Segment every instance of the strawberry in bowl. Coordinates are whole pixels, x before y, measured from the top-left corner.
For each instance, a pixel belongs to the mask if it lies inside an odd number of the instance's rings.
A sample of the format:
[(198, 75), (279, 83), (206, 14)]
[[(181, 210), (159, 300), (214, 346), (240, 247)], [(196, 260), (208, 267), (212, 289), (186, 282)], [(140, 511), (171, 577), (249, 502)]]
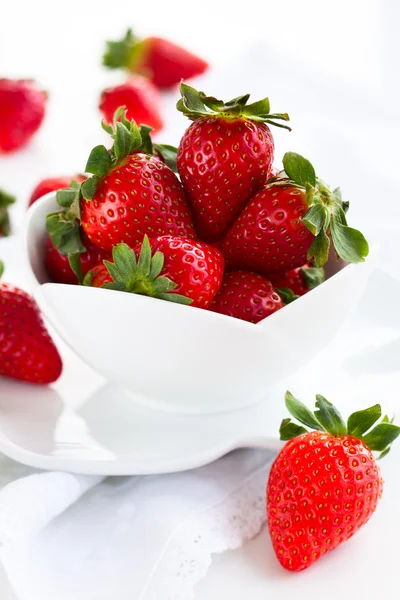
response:
[[(329, 247), (347, 262), (363, 263), (369, 249), (364, 237), (346, 224), (347, 204), (318, 179), (306, 159), (284, 160), (285, 174), (272, 169), (274, 141), (268, 123), (285, 124), (287, 114), (271, 114), (267, 99), (248, 105), (248, 94), (224, 103), (182, 84), (178, 108), (194, 120), (182, 138), (177, 155), (171, 146), (153, 145), (147, 126), (138, 127), (122, 109), (115, 112), (112, 124), (102, 124), (113, 140), (109, 147), (97, 146), (89, 154), (85, 170), (87, 179), (36, 202), (29, 210), (25, 234), (27, 257), (35, 298), (52, 324), (73, 349), (101, 374), (132, 392), (140, 401), (161, 410), (202, 413), (232, 410), (261, 400), (272, 385), (305, 365), (328, 344), (363, 293), (373, 262), (345, 266), (333, 257), (333, 276), (286, 306), (290, 299), (281, 290), (289, 290), (294, 298), (298, 273), (289, 272), (314, 260), (319, 269), (327, 259)], [(45, 247), (48, 234), (55, 249), (67, 260), (80, 286), (51, 282), (45, 267)], [(249, 230), (263, 218), (262, 211), (286, 212), (280, 228), (287, 227), (291, 240), (275, 238), (267, 227), (236, 240), (237, 224), (244, 217)], [(271, 206), (253, 206), (255, 197), (271, 186)], [(89, 244), (108, 255), (89, 267)], [(284, 188), (287, 199), (287, 211), (273, 204)], [(240, 245), (240, 265), (232, 254)], [(318, 322), (318, 327), (310, 327), (310, 318)], [(262, 260), (268, 254), (280, 260)], [(250, 206), (255, 218), (246, 216)], [(289, 285), (278, 289), (279, 280)]]

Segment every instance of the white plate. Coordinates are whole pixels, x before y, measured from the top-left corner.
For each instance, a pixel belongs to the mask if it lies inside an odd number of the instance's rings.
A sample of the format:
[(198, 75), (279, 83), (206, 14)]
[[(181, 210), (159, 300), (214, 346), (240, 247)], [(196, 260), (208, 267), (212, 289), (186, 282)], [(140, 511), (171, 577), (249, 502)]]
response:
[[(84, 364), (56, 337), (63, 356), (64, 373), (56, 385), (46, 388), (16, 382), (0, 377), (0, 450), (15, 460), (39, 468), (91, 474), (124, 475), (180, 471), (206, 464), (234, 448), (245, 447), (279, 447), (278, 430), (280, 421), (285, 415), (283, 396), (286, 388), (311, 403), (313, 394), (321, 393), (342, 407), (345, 414), (368, 403), (382, 402), (387, 410), (398, 410), (399, 400), (396, 393), (400, 386), (400, 320), (397, 305), (400, 289), (400, 283), (377, 268), (372, 275), (365, 295), (356, 315), (343, 327), (334, 341), (304, 369), (270, 390), (268, 398), (256, 405), (233, 412), (207, 415), (180, 415), (154, 410), (139, 403), (125, 392), (110, 384)], [(11, 267), (16, 241), (0, 242), (0, 255)], [(25, 275), (9, 268), (6, 279), (22, 284)], [(385, 311), (381, 310), (381, 298), (385, 297)]]

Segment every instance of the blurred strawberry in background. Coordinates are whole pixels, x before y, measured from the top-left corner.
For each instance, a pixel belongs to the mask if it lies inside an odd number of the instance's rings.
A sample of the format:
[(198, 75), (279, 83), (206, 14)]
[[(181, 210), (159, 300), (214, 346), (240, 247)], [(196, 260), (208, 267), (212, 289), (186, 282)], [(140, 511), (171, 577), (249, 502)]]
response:
[(23, 147), (28, 143), (39, 128), (44, 118), (47, 97), (46, 93), (38, 88), (34, 81), (30, 80), (20, 80), (0, 79), (0, 154), (13, 152)]
[(120, 41), (108, 41), (102, 63), (107, 67), (113, 69), (123, 68), (131, 73), (138, 73), (147, 78), (160, 89), (168, 89), (179, 83), (182, 79), (186, 80), (204, 73), (208, 68), (208, 62), (179, 46), (163, 38), (157, 37), (137, 38), (129, 28), (126, 34)]
[(127, 119), (134, 120), (139, 124), (146, 124), (152, 128), (154, 133), (161, 130), (163, 126), (161, 114), (161, 99), (158, 89), (147, 79), (139, 75), (134, 75), (127, 81), (120, 85), (104, 90), (101, 96), (99, 108), (103, 115), (105, 122), (109, 124), (113, 123), (114, 114), (119, 107), (124, 107), (127, 113)]
[(29, 202), (29, 206), (37, 200), (43, 196), (51, 192), (70, 187), (72, 181), (76, 181), (81, 184), (86, 178), (85, 176), (81, 175), (77, 175), (75, 176), (65, 176), (45, 178), (38, 183), (32, 192)]

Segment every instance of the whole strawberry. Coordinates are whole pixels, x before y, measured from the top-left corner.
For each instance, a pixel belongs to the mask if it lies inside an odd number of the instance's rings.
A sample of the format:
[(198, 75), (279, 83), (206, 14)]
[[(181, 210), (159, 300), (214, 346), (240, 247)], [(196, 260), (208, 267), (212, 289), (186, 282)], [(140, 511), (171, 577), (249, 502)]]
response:
[(0, 237), (7, 237), (10, 233), (10, 222), (8, 208), (16, 201), (15, 197), (4, 191), (5, 190), (0, 189)]
[(297, 154), (290, 152), (285, 154), (283, 161), (286, 177), (279, 176), (254, 195), (230, 229), (220, 247), (230, 267), (254, 270), (263, 274), (282, 273), (301, 266), (313, 259), (319, 268), (327, 262), (331, 240), (338, 256), (348, 263), (363, 262), (368, 253), (368, 243), (359, 231), (351, 228), (347, 225), (346, 214), (349, 204), (342, 201), (340, 189), (331, 191), (327, 185), (316, 177), (314, 169), (309, 161)]
[[(38, 307), (32, 297), (22, 290), (6, 283), (0, 283), (0, 375), (37, 384), (48, 384), (58, 380), (62, 370), (62, 362), (59, 354), (45, 327)], [(3, 271), (3, 266), (0, 262), (0, 276)]]
[(288, 271), (282, 274), (271, 274), (271, 281), (276, 289), (288, 289), (297, 297), (302, 296), (319, 285), (324, 281), (325, 275), (323, 267), (314, 267), (307, 263), (304, 265)]
[(137, 75), (131, 77), (127, 82), (104, 90), (101, 96), (99, 107), (107, 124), (112, 124), (114, 115), (117, 109), (122, 105), (126, 111), (126, 116), (128, 120), (134, 120), (139, 124), (145, 124), (151, 127), (155, 133), (162, 129), (163, 125), (161, 114), (161, 100), (160, 95), (156, 87), (148, 80), (141, 76)]
[[(222, 255), (216, 248), (203, 243), (175, 236), (162, 236), (150, 239), (145, 235), (142, 245), (132, 250), (125, 244), (116, 245), (113, 250), (113, 262), (104, 261), (104, 265), (99, 265), (89, 273), (85, 279), (85, 284), (97, 287), (105, 287), (149, 296), (202, 308), (207, 308), (216, 294), (222, 282), (224, 263)], [(109, 279), (104, 268), (109, 272)]]
[(38, 89), (33, 81), (29, 80), (18, 80), (0, 79), (0, 154), (12, 152), (23, 147), (28, 143), (39, 128), (44, 118), (46, 102), (46, 93)]
[(271, 467), (267, 488), (267, 508), (268, 526), (276, 556), (284, 568), (294, 571), (303, 570), (348, 539), (370, 519), (382, 494), (383, 484), (380, 471), (372, 452), (377, 451), (384, 455), (390, 450), (390, 444), (400, 435), (400, 428), (390, 422), (386, 416), (376, 425), (381, 416), (381, 407), (377, 405), (352, 414), (349, 418), (346, 425), (336, 408), (322, 396), (317, 395), (316, 410), (312, 412), (288, 392), (285, 398), (287, 408), (294, 417), (315, 431), (310, 432), (287, 419), (282, 420), (280, 431), (282, 440), (288, 440)]
[(79, 186), (75, 182), (72, 187), (57, 192), (57, 201), (62, 209), (47, 216), (47, 229), (56, 248), (63, 254), (68, 256), (73, 270), (81, 281), (82, 275), (79, 257), (86, 249), (81, 239), (82, 229), (93, 244), (109, 253), (115, 245), (124, 242), (132, 248), (142, 243), (145, 234), (153, 236), (170, 234), (194, 239), (194, 229), (189, 207), (181, 184), (169, 165), (174, 166), (174, 149), (170, 146), (152, 145), (148, 127), (142, 126), (139, 130), (134, 121), (128, 121), (122, 109), (115, 113), (113, 126), (102, 125), (115, 139), (111, 151), (102, 146), (97, 146), (91, 152), (85, 170), (93, 175)]
[[(45, 264), (46, 270), (51, 280), (56, 283), (71, 284), (78, 284), (80, 280), (71, 267), (68, 256), (61, 253), (54, 245), (49, 235), (45, 243)], [(81, 240), (85, 250), (80, 255), (81, 277), (85, 277), (86, 273), (104, 259), (110, 258), (111, 254), (101, 249), (90, 241), (84, 233), (81, 233)]]
[(60, 190), (61, 189), (65, 189), (70, 187), (73, 181), (81, 183), (87, 178), (81, 175), (77, 175), (73, 177), (63, 176), (46, 178), (40, 181), (32, 191), (28, 206), (32, 205), (36, 201), (43, 196), (51, 192)]
[(269, 280), (262, 276), (248, 271), (232, 271), (225, 274), (219, 291), (212, 302), (210, 308), (211, 311), (240, 319), (254, 323), (257, 323), (283, 307), (283, 302)]
[(124, 68), (131, 73), (138, 73), (149, 79), (153, 84), (162, 89), (168, 89), (185, 80), (204, 73), (209, 66), (204, 60), (181, 47), (163, 38), (157, 37), (151, 37), (140, 39), (133, 35), (132, 30), (130, 28), (121, 40), (107, 42), (106, 51), (103, 57), (103, 64), (110, 69)]
[(289, 120), (287, 115), (270, 114), (268, 98), (248, 105), (249, 94), (226, 103), (204, 94), (185, 84), (181, 84), (181, 98), (176, 107), (194, 122), (184, 133), (178, 149), (178, 170), (192, 209), (196, 230), (201, 239), (211, 242), (219, 240), (228, 230), (235, 219), (250, 199), (267, 180), (272, 164), (274, 152), (274, 141), (267, 123), (276, 125), (275, 120)]

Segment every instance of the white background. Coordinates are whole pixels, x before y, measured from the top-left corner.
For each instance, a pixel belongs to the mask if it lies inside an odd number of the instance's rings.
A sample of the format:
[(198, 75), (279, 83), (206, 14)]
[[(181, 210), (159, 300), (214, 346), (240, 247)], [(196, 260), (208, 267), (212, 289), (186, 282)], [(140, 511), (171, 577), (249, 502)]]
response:
[[(397, 178), (400, 89), (398, 76), (400, 4), (394, 0), (338, 0), (331, 2), (316, 0), (231, 2), (136, 1), (70, 0), (64, 3), (41, 0), (12, 2), (2, 1), (0, 23), (0, 76), (36, 78), (49, 93), (49, 108), (45, 125), (29, 148), (10, 157), (0, 159), (0, 185), (18, 194), (18, 205), (13, 215), (15, 230), (19, 225), (28, 195), (34, 184), (43, 176), (76, 172), (83, 169), (88, 151), (99, 139), (97, 100), (100, 89), (121, 79), (121, 75), (103, 70), (99, 63), (104, 40), (119, 37), (129, 24), (140, 34), (160, 34), (179, 42), (208, 59), (215, 69), (204, 81), (205, 91), (218, 95), (238, 95), (249, 91), (270, 96), (273, 110), (291, 113), (294, 130), (292, 134), (278, 133), (276, 137), (278, 159), (286, 148), (300, 151), (313, 160), (321, 176), (335, 185), (341, 184), (346, 197), (354, 200), (351, 212), (358, 225), (391, 224), (400, 218), (400, 208)], [(267, 597), (267, 537), (265, 533), (241, 551), (220, 557), (214, 563), (207, 578), (198, 588), (197, 600), (248, 597), (256, 600)], [(186, 122), (172, 110), (176, 94), (165, 97), (165, 117), (169, 124), (160, 137), (161, 141), (176, 143)], [(8, 598), (0, 583), (0, 598)]]

